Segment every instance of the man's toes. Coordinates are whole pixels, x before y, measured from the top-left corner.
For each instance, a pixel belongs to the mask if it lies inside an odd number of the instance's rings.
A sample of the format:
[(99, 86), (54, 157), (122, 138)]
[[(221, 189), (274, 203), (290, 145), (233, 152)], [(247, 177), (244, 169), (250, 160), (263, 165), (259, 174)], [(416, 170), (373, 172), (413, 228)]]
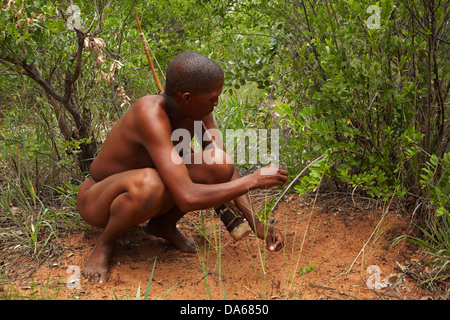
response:
[(84, 277), (88, 279), (90, 283), (91, 282), (95, 282), (102, 283), (107, 282), (108, 278), (107, 272), (102, 272), (85, 270), (83, 273)]
[(179, 249), (184, 252), (190, 253), (194, 253), (198, 251), (197, 250), (195, 245), (192, 241), (192, 243), (184, 243)]
[(98, 281), (99, 283), (103, 283), (107, 282), (108, 278), (108, 274), (105, 272), (106, 273), (102, 273), (99, 275), (99, 279)]

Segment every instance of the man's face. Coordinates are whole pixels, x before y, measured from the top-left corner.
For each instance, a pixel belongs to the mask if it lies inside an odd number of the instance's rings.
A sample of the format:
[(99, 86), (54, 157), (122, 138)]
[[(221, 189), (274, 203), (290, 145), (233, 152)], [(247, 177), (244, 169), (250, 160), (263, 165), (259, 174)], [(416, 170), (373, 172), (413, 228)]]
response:
[(195, 95), (191, 95), (191, 99), (189, 105), (190, 110), (189, 110), (193, 120), (200, 120), (204, 117), (212, 112), (214, 108), (218, 105), (219, 96), (221, 95), (223, 86), (223, 82), (218, 83), (205, 93)]

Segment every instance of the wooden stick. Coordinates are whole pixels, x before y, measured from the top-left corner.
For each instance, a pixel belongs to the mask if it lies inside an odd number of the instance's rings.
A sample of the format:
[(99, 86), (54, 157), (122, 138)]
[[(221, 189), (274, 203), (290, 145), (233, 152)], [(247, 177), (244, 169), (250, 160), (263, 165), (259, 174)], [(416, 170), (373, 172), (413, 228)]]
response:
[(150, 56), (149, 51), (148, 45), (143, 34), (138, 16), (136, 10), (134, 10), (135, 12), (135, 16), (139, 30), (140, 35), (142, 44), (143, 44), (144, 50), (146, 54), (147, 59), (151, 68), (152, 73), (157, 85), (160, 92), (164, 91), (163, 90), (163, 89), (157, 75), (152, 61)]
[(273, 212), (277, 206), (282, 197), (285, 195), (290, 188), (295, 182), (310, 166), (324, 157), (324, 155), (321, 155), (321, 156), (315, 159), (304, 168), (292, 181), (285, 189), (282, 193), (278, 198), (273, 206), (271, 210)]
[[(163, 89), (157, 75), (152, 61), (149, 53), (149, 49), (148, 44), (143, 34), (138, 16), (136, 10), (134, 10), (135, 12), (135, 16), (137, 23), (141, 39), (147, 59), (151, 68), (152, 73), (157, 85), (161, 93)], [(215, 148), (217, 148), (217, 144), (215, 142), (213, 138), (207, 130), (206, 126), (205, 125), (202, 120), (202, 125), (208, 136), (211, 140)]]
[[(161, 93), (163, 89), (157, 75), (153, 64), (149, 53), (149, 49), (148, 44), (143, 34), (138, 16), (136, 10), (134, 10), (135, 12), (135, 16), (137, 23), (141, 39), (147, 59), (151, 68), (152, 73), (157, 85)], [(215, 148), (219, 148), (218, 147), (213, 137), (212, 137), (203, 121), (202, 120), (202, 125), (208, 137), (212, 142)]]

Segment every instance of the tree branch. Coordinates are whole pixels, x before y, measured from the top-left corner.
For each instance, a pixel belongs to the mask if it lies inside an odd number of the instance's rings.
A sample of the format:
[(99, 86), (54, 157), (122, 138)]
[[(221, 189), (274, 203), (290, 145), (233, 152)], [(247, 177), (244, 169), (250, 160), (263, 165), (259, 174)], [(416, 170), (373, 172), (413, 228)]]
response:
[(105, 11), (104, 13), (105, 8), (108, 9), (114, 1), (115, 0), (110, 0), (101, 10), (100, 17), (97, 25), (95, 29), (92, 34), (93, 38), (94, 37), (99, 33), (102, 31), (101, 28), (103, 22), (105, 17)]
[[(36, 67), (34, 69), (31, 65), (27, 65), (26, 62), (24, 62), (20, 64), (20, 65), (25, 72), (27, 76), (34, 80), (37, 83), (45, 90), (46, 94), (48, 94), (58, 101), (62, 103), (63, 103), (63, 96), (57, 93), (51, 85), (41, 77), (41, 75), (39, 71)], [(11, 61), (10, 61), (12, 63), (16, 63)]]
[(77, 50), (74, 55), (76, 63), (75, 67), (75, 71), (73, 76), (68, 67), (66, 70), (65, 89), (63, 100), (63, 103), (66, 104), (69, 100), (72, 94), (72, 89), (73, 85), (77, 80), (81, 72), (82, 60), (82, 53), (84, 48), (84, 44), (85, 34), (80, 30), (76, 30), (78, 38), (78, 45)]

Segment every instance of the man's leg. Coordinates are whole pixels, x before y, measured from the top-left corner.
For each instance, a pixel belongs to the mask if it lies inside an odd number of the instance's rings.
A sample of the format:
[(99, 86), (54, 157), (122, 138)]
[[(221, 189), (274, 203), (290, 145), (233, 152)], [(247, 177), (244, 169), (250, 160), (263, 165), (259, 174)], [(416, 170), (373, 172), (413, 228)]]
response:
[[(198, 164), (194, 163), (186, 165), (193, 183), (212, 184), (222, 183), (230, 181), (234, 172), (234, 166), (228, 155), (221, 150), (209, 150), (202, 152), (204, 162)], [(182, 211), (175, 205), (169, 209), (167, 210), (164, 208), (153, 218), (148, 222), (147, 229), (153, 235), (164, 238), (172, 243), (179, 249), (185, 252), (196, 252), (194, 241), (181, 233), (176, 226), (177, 221), (187, 213)], [(169, 193), (169, 198), (165, 205), (175, 204)], [(194, 153), (192, 160), (197, 156)]]
[[(81, 185), (78, 195), (78, 208), (81, 216), (88, 224), (105, 229), (98, 238), (93, 252), (84, 270), (84, 274), (92, 281), (106, 282), (110, 259), (117, 239), (126, 229), (150, 219), (148, 229), (151, 233), (164, 238), (171, 242), (180, 250), (190, 252), (195, 252), (195, 247), (193, 241), (182, 234), (176, 227), (176, 222), (186, 213), (179, 210), (156, 170), (149, 168), (117, 173), (97, 183), (87, 180)], [(187, 165), (190, 176), (194, 182), (209, 184), (229, 181), (234, 171), (234, 166), (230, 164), (228, 156), (220, 150), (204, 152), (204, 157), (208, 157), (208, 163)]]
[(81, 185), (78, 195), (78, 210), (83, 219), (90, 224), (104, 229), (98, 238), (93, 252), (83, 271), (85, 276), (92, 281), (104, 282), (107, 278), (110, 260), (117, 238), (126, 230), (155, 216), (162, 209), (167, 192), (156, 170), (148, 168), (125, 172), (113, 175), (97, 183), (87, 180)]

